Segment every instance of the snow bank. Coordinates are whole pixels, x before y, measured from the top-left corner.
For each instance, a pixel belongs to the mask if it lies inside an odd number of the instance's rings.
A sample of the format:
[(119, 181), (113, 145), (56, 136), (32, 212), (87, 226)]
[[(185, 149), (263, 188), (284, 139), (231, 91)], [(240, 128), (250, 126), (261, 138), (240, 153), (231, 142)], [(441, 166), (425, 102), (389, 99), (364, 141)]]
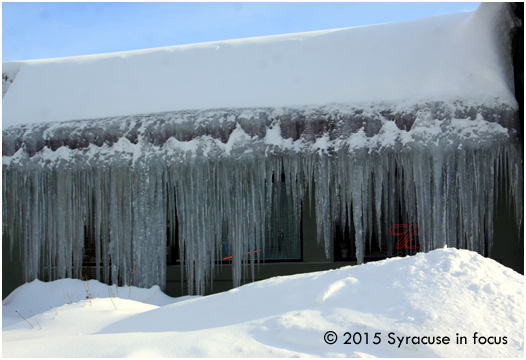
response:
[[(503, 4), (483, 4), (476, 12), (447, 15), (397, 23), (197, 44), (99, 55), (19, 62), (20, 71), (3, 100), (3, 127), (28, 123), (88, 119), (195, 109), (270, 107), (388, 102), (398, 104), (399, 108), (432, 101), (463, 101), (470, 105), (508, 105), (516, 108), (510, 76), (511, 62), (501, 42), (514, 23)], [(10, 67), (11, 63), (4, 63), (3, 68)]]
[[(132, 288), (132, 300), (128, 300), (128, 289), (119, 289), (119, 298), (113, 298), (117, 311), (107, 295), (107, 286), (89, 281), (94, 297), (90, 303), (80, 280), (63, 280), (50, 283), (32, 282), (17, 289), (3, 303), (3, 356), (14, 357), (289, 357), (297, 356), (350, 357), (524, 357), (523, 303), (524, 277), (494, 261), (469, 251), (448, 248), (408, 257), (392, 259), (329, 271), (275, 278), (250, 284), (224, 293), (169, 303), (169, 299), (158, 292), (147, 304), (142, 303), (153, 291)], [(441, 344), (424, 345), (420, 342), (434, 338), (441, 337)], [(336, 339), (327, 331), (333, 331), (337, 336), (336, 344), (328, 345), (323, 338)], [(349, 337), (346, 332), (353, 334), (353, 339), (361, 343), (343, 344)], [(70, 302), (63, 292), (82, 299)], [(31, 328), (15, 311), (26, 317), (35, 328)], [(465, 336), (466, 344), (457, 344), (457, 339)], [(449, 336), (450, 343), (442, 343)]]

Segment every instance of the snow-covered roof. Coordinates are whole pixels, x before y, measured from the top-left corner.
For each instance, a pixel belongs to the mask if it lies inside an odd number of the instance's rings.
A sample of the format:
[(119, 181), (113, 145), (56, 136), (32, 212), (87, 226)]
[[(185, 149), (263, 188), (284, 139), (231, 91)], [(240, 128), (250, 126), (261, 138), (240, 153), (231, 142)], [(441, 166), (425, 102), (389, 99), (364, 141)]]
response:
[(466, 105), (484, 106), (504, 105), (517, 107), (513, 92), (513, 75), (508, 42), (505, 37), (513, 23), (503, 4), (482, 4), (476, 12), (446, 15), (397, 23), (205, 43), (117, 53), (31, 61), (4, 62), (3, 128), (19, 124), (101, 118), (172, 111), (236, 108), (314, 106), (332, 104), (356, 105), (385, 104), (396, 111), (419, 104), (436, 101), (461, 101)]

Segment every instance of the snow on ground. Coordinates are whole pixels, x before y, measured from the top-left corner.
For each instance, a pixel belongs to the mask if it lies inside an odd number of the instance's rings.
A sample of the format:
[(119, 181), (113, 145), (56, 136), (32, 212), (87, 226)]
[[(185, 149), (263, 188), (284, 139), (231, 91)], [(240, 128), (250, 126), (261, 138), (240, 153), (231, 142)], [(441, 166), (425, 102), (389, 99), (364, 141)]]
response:
[(396, 103), (399, 109), (432, 101), (462, 101), (490, 107), (496, 104), (516, 105), (513, 93), (513, 82), (507, 37), (513, 24), (505, 4), (481, 4), (477, 11), (388, 24), (195, 44), (117, 53), (64, 58), (3, 63), (4, 70), (14, 81), (5, 85), (7, 91), (3, 100), (3, 126), (30, 123), (77, 120), (195, 109), (272, 107), (337, 104), (374, 103)]
[[(117, 289), (92, 280), (87, 283), (69, 279), (46, 283), (35, 281), (19, 287), (3, 301), (3, 357), (291, 357), (295, 356), (340, 357), (524, 357), (523, 276), (491, 260), (469, 251), (449, 248), (409, 257), (392, 259), (329, 271), (274, 278), (250, 284), (227, 292), (201, 297), (169, 298), (157, 289), (118, 288), (118, 297), (109, 298), (108, 293), (116, 295)], [(417, 343), (430, 340), (423, 337), (440, 337), (442, 344), (427, 345)], [(343, 344), (349, 337), (346, 332), (353, 334), (351, 341), (362, 341), (358, 344)], [(337, 343), (329, 345), (323, 339), (336, 339), (329, 331), (337, 334)], [(466, 344), (456, 344), (458, 337), (465, 336)], [(446, 336), (450, 339), (448, 344), (443, 343)], [(28, 323), (18, 315), (17, 311), (26, 318)]]

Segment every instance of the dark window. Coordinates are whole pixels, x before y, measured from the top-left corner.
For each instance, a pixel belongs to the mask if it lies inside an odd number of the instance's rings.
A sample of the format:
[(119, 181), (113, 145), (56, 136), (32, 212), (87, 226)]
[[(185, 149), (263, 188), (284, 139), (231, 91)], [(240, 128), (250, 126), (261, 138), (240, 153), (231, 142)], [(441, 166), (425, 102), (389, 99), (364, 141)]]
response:
[[(365, 237), (364, 258), (365, 262), (383, 259), (394, 256), (399, 256), (412, 255), (418, 252), (419, 243), (418, 232), (418, 226), (406, 223), (401, 217), (397, 217), (391, 224), (374, 224), (372, 228), (372, 232), (366, 232)], [(335, 261), (356, 261), (355, 233), (353, 223), (343, 226), (337, 222), (334, 227), (334, 252)], [(381, 226), (382, 228), (381, 232), (377, 230)]]
[[(256, 248), (256, 244), (246, 250), (247, 254), (254, 251), (258, 252), (260, 260), (265, 261), (296, 261), (301, 260), (302, 254), (301, 211), (295, 215), (292, 197), (287, 195), (283, 174), (280, 182), (273, 181), (272, 205), (267, 218), (268, 223), (265, 232), (264, 248)], [(170, 224), (169, 219), (167, 223), (167, 264), (176, 264), (179, 260), (178, 231), (177, 232), (178, 224), (176, 218), (176, 224)], [(231, 253), (229, 247), (226, 224), (223, 224), (223, 232), (222, 236), (224, 240), (221, 244), (220, 256), (219, 261), (227, 263), (232, 262)]]
[(294, 205), (291, 196), (287, 196), (285, 184), (283, 182), (273, 185), (273, 203), (270, 216), (270, 224), (266, 231), (265, 256), (265, 260), (278, 260), (276, 259), (286, 260), (301, 259), (301, 214), (297, 220), (293, 210)]

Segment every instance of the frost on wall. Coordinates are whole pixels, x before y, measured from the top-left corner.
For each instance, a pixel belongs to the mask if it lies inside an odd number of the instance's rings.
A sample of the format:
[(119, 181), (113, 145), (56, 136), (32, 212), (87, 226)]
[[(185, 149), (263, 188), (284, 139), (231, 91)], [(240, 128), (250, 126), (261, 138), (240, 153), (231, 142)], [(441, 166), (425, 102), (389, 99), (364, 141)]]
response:
[(522, 148), (517, 142), (516, 111), (504, 105), (491, 108), (466, 106), (461, 104), (429, 103), (399, 113), (386, 106), (346, 107), (237, 109), (166, 113), (76, 122), (50, 123), (12, 127), (3, 131), (3, 235), (11, 244), (19, 243), (27, 282), (48, 272), (51, 279), (78, 276), (81, 271), (85, 239), (95, 242), (96, 272), (103, 282), (127, 284), (134, 265), (133, 285), (147, 287), (166, 283), (166, 245), (171, 233), (177, 230), (181, 261), (188, 281), (188, 292), (202, 294), (213, 278), (222, 243), (226, 240), (230, 245), (234, 285), (238, 287), (265, 253), (247, 251), (252, 248), (264, 249), (275, 178), (283, 177), (293, 219), (299, 230), (306, 193), (314, 190), (312, 205), (316, 221), (318, 242), (323, 244), (328, 257), (334, 223), (354, 224), (356, 257), (362, 263), (371, 228), (381, 231), (401, 212), (406, 223), (418, 223), (421, 251), (447, 246), (474, 250), (485, 255), (491, 251), (496, 182), (502, 179), (508, 188), (510, 206), (514, 206), (517, 226), (522, 224)]

